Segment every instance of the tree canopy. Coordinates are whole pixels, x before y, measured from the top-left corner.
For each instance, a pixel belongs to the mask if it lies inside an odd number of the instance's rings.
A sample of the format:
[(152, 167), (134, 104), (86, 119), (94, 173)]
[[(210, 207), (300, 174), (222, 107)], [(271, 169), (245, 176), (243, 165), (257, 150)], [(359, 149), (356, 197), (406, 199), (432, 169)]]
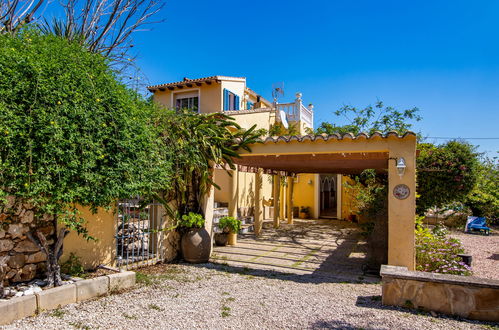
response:
[(352, 133), (356, 135), (362, 132), (372, 134), (377, 131), (384, 133), (392, 131), (402, 134), (408, 131), (412, 128), (414, 122), (420, 121), (422, 117), (418, 114), (419, 110), (416, 107), (400, 111), (393, 107), (384, 105), (380, 100), (374, 106), (370, 105), (362, 109), (347, 105), (332, 113), (338, 118), (342, 118), (346, 119), (348, 123), (344, 125), (338, 125), (334, 123), (324, 122), (316, 129), (315, 133), (320, 134), (324, 133), (329, 134), (340, 133), (338, 134)]
[(422, 143), (418, 145), (420, 153), (417, 159), (417, 189), (419, 196), (417, 200), (417, 211), (420, 215), (432, 207), (441, 207), (449, 204), (453, 202), (464, 201), (475, 186), (477, 179), (477, 172), (479, 164), (479, 159), (474, 147), (468, 143), (457, 141), (450, 141), (442, 145), (437, 146), (427, 143)]
[[(157, 133), (148, 123), (150, 105), (118, 82), (103, 56), (89, 52), (82, 46), (54, 36), (43, 36), (33, 31), (26, 31), (16, 36), (0, 35), (0, 194), (11, 194), (31, 200), (45, 212), (62, 216), (70, 205), (78, 204), (91, 207), (108, 206), (117, 198), (127, 197), (155, 187), (168, 185), (170, 163), (156, 156), (159, 151), (154, 139)], [(78, 221), (71, 217), (63, 219), (71, 226), (78, 225)], [(80, 225), (77, 229), (84, 230)]]

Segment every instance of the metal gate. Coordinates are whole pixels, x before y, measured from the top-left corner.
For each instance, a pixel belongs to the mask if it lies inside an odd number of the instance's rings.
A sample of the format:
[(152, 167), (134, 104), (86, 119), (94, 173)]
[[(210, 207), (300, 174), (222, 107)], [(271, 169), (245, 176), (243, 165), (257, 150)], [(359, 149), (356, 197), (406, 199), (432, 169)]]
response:
[(131, 199), (119, 200), (118, 205), (116, 232), (116, 265), (121, 268), (130, 269), (149, 264), (154, 264), (161, 260), (162, 256), (162, 248), (164, 236), (163, 220), (164, 218), (161, 204), (157, 203), (145, 204), (141, 197)]

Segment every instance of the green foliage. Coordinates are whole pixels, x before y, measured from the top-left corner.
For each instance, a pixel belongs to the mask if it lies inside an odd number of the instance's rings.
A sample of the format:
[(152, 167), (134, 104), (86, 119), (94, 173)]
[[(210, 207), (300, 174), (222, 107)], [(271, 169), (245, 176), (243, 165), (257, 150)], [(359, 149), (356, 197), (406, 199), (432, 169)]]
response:
[(151, 106), (137, 95), (118, 82), (103, 56), (88, 52), (84, 47), (54, 36), (40, 36), (36, 31), (28, 30), (14, 36), (0, 35), (0, 194), (11, 194), (29, 200), (43, 213), (53, 214), (63, 223), (83, 234), (87, 234), (84, 224), (76, 209), (75, 204), (96, 208), (109, 206), (118, 198), (124, 198), (168, 186), (170, 175), (170, 163), (157, 155), (163, 152), (155, 140), (158, 134), (148, 122)]
[(299, 213), (300, 211), (300, 213), (304, 213), (309, 216), (310, 214), (310, 207), (306, 206), (301, 206), (300, 209)]
[(70, 253), (68, 260), (61, 264), (61, 271), (65, 274), (72, 276), (81, 277), (85, 277), (86, 272), (82, 264), (81, 263), (80, 259), (76, 254), (72, 253)]
[(468, 143), (456, 141), (450, 141), (442, 145), (436, 146), (426, 143), (419, 144), (418, 148), (421, 152), (417, 158), (417, 189), (419, 196), (417, 200), (417, 213), (422, 214), (431, 207), (442, 207), (453, 202), (465, 200), (467, 196), (475, 186), (477, 180), (479, 164), (479, 159), (474, 147)]
[(375, 171), (370, 169), (364, 171), (359, 175), (352, 176), (353, 182), (345, 182), (343, 185), (348, 193), (352, 195), (350, 209), (356, 210), (358, 215), (362, 215), (369, 219), (373, 219), (380, 215), (386, 215), (387, 211), (387, 176), (377, 175)]
[(268, 131), (268, 136), (289, 136), (300, 135), (300, 133), (299, 128), (297, 123), (293, 124), (290, 124), (288, 128), (286, 128), (280, 123), (276, 123), (272, 125), (271, 126)]
[(457, 254), (465, 253), (459, 240), (447, 237), (447, 232), (438, 226), (432, 231), (421, 223), (423, 217), (419, 217), (416, 221), (415, 240), (416, 238), (416, 270), (420, 271), (459, 275), (472, 275), (472, 271), (470, 267), (465, 264)]
[(463, 203), (472, 210), (473, 215), (486, 217), (490, 220), (495, 220), (499, 219), (499, 164), (497, 159), (484, 158), (478, 166), (477, 177), (477, 181), (475, 186)]
[(227, 230), (230, 232), (234, 233), (238, 233), (241, 228), (241, 220), (237, 219), (233, 217), (227, 217), (220, 218), (218, 226), (221, 230)]
[(339, 134), (352, 133), (356, 135), (362, 132), (372, 134), (377, 131), (384, 133), (394, 131), (400, 134), (404, 134), (412, 128), (412, 121), (420, 121), (421, 117), (418, 115), (419, 109), (417, 108), (407, 109), (400, 111), (390, 106), (386, 106), (379, 100), (374, 107), (370, 105), (362, 109), (360, 109), (347, 105), (334, 112), (335, 117), (344, 117), (348, 122), (348, 124), (340, 126), (326, 122), (323, 122), (316, 130), (316, 134)]
[[(171, 216), (178, 218), (182, 215), (190, 212), (201, 213), (200, 200), (212, 185), (218, 188), (213, 179), (213, 166), (220, 165), (235, 168), (233, 158), (237, 158), (239, 149), (249, 150), (248, 145), (257, 141), (258, 137), (254, 126), (248, 130), (243, 130), (233, 119), (221, 113), (205, 114), (200, 114), (189, 111), (170, 111), (158, 108), (153, 117), (154, 125), (161, 131), (162, 149), (167, 151), (164, 160), (172, 164), (172, 169), (175, 174), (171, 187), (163, 190), (161, 196), (155, 197), (162, 202)], [(175, 203), (175, 208), (171, 207), (170, 203)]]
[(181, 218), (182, 219), (178, 222), (178, 226), (184, 228), (201, 228), (204, 226), (205, 220), (202, 215), (196, 213), (190, 212), (188, 214), (184, 214)]

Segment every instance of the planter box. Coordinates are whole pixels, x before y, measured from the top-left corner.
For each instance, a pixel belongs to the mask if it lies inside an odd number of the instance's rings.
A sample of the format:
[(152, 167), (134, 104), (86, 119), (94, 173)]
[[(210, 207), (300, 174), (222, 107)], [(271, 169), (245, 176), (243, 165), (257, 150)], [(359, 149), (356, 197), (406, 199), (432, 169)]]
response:
[(73, 284), (69, 284), (58, 287), (48, 289), (33, 295), (14, 298), (4, 301), (0, 301), (0, 325), (4, 325), (25, 317), (35, 315), (37, 311), (51, 310), (59, 308), (69, 304), (103, 296), (113, 291), (130, 288), (135, 285), (135, 273), (131, 271), (118, 273), (87, 280), (80, 281)]
[(37, 308), (37, 299), (34, 294), (29, 296), (25, 296), (13, 298), (9, 300), (0, 302), (0, 325), (5, 325), (10, 323), (18, 319), (30, 316), (35, 315)]
[(62, 286), (51, 288), (35, 294), (37, 298), (38, 307), (41, 311), (45, 310), (49, 310), (56, 309), (68, 304), (74, 303), (77, 301), (76, 284), (68, 284)]
[(76, 282), (77, 302), (78, 302), (105, 295), (109, 292), (109, 278), (106, 276), (102, 276), (97, 278), (86, 280)]

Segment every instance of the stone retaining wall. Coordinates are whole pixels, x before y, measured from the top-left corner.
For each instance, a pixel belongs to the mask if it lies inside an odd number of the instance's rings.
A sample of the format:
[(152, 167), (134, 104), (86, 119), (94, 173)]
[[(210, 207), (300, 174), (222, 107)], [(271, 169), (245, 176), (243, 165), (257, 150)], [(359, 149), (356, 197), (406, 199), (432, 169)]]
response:
[(2, 301), (0, 299), (0, 325), (4, 325), (25, 317), (32, 316), (40, 312), (59, 308), (69, 304), (86, 300), (106, 295), (106, 294), (133, 287), (137, 278), (134, 272), (128, 271), (109, 275), (103, 276), (92, 279), (79, 281), (75, 283), (49, 289), (27, 296), (18, 297)]
[(485, 321), (499, 321), (499, 281), (474, 277), (428, 273), (424, 272), (408, 271), (406, 267), (400, 267), (383, 265), (380, 274), (382, 278), (382, 304), (387, 305), (398, 306), (410, 308), (416, 308)]
[(46, 255), (40, 251), (38, 247), (27, 238), (26, 234), (36, 228), (42, 232), (48, 239), (49, 244), (53, 243), (51, 237), (54, 233), (53, 217), (46, 215), (39, 217), (35, 216), (35, 210), (33, 206), (11, 196), (6, 196), (6, 203), (0, 205), (0, 257), (7, 256), (4, 266), (0, 265), (0, 282), (4, 276), (4, 283), (8, 285), (15, 282), (20, 282), (32, 280), (36, 275), (45, 269), (45, 265)]

